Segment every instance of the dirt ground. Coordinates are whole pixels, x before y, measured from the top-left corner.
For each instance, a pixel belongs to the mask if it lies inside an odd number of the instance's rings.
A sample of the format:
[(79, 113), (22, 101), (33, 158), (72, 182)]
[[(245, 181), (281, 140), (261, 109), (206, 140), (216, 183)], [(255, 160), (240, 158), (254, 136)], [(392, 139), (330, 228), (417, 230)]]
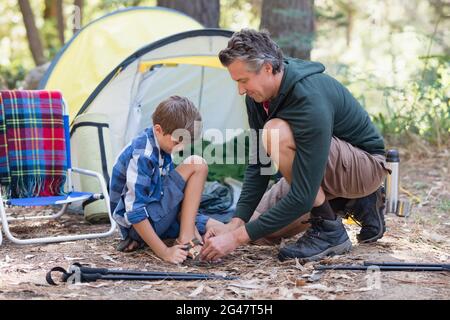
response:
[[(283, 262), (277, 260), (278, 247), (248, 245), (239, 249), (219, 263), (194, 265), (190, 262), (177, 266), (162, 262), (147, 249), (127, 254), (116, 252), (115, 247), (119, 239), (117, 234), (108, 238), (55, 244), (18, 246), (5, 239), (0, 247), (0, 299), (220, 299), (409, 299), (450, 299), (450, 272), (394, 272), (368, 273), (364, 271), (328, 271), (320, 273), (314, 270), (314, 262), (303, 265), (294, 260)], [(450, 174), (449, 170), (450, 152), (434, 152), (425, 157), (411, 159), (408, 151), (402, 151), (401, 182), (404, 189), (420, 199), (420, 203), (415, 203), (408, 218), (398, 217), (393, 214), (386, 215), (387, 231), (382, 239), (373, 244), (358, 245), (355, 238), (360, 228), (353, 224), (346, 224), (354, 246), (350, 254), (328, 258), (323, 263), (359, 264), (365, 261), (398, 261), (432, 263), (450, 263)], [(73, 261), (92, 266), (119, 269), (213, 273), (237, 276), (238, 280), (193, 281), (189, 282), (161, 280), (155, 281), (124, 282), (100, 281), (89, 283), (53, 286), (48, 285), (45, 280), (45, 273), (54, 266), (68, 267)], [(57, 221), (22, 225), (12, 224), (12, 230), (18, 235), (28, 232), (28, 234), (61, 233), (69, 231), (106, 229), (106, 226), (90, 226), (82, 221), (82, 217), (72, 214)], [(17, 214), (30, 214), (31, 208), (12, 210)]]

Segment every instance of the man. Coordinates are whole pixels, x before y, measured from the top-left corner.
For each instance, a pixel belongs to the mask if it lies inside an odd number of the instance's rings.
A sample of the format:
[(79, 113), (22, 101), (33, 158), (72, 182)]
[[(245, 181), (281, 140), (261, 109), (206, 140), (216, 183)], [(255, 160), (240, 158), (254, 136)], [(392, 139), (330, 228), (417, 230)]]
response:
[(336, 214), (332, 207), (352, 216), (362, 227), (358, 237), (359, 242), (372, 242), (382, 237), (385, 230), (383, 213), (384, 203), (381, 185), (386, 174), (383, 139), (371, 121), (367, 113), (345, 87), (325, 73), (323, 64), (294, 59), (284, 58), (278, 45), (271, 40), (268, 33), (245, 29), (234, 34), (225, 49), (220, 52), (219, 58), (237, 84), (240, 94), (246, 94), (246, 102), (250, 128), (267, 130), (257, 138), (262, 140), (266, 151), (289, 185), (289, 191), (282, 199), (256, 219), (249, 221), (267, 187), (270, 176), (263, 173), (261, 162), (247, 166), (242, 192), (232, 221), (225, 226), (211, 229), (205, 236), (205, 245), (201, 254), (204, 260), (216, 260), (232, 251), (239, 246), (287, 229), (309, 212), (311, 226), (297, 242), (280, 249), (279, 259), (298, 258), (304, 261), (316, 260), (326, 256), (348, 252), (352, 246), (341, 220)]

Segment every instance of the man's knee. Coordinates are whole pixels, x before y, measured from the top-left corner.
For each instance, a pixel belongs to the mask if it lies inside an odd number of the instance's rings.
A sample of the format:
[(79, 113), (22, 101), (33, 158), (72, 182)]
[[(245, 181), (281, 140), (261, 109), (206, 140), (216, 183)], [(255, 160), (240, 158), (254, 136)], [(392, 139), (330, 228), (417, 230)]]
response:
[(275, 118), (268, 121), (264, 126), (263, 137), (262, 135), (264, 147), (269, 154), (271, 153), (272, 147), (276, 145), (279, 149), (283, 147), (295, 148), (295, 143), (292, 131), (287, 121), (277, 118)]

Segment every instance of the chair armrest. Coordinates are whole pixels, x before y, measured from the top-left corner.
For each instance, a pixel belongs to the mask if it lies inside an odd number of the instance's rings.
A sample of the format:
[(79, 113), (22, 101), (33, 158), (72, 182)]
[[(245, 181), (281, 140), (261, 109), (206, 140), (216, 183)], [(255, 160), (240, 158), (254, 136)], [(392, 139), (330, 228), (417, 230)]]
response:
[(97, 172), (90, 170), (73, 167), (71, 168), (72, 172), (85, 175), (96, 177), (100, 184), (102, 190), (102, 194), (107, 204), (108, 210), (110, 213), (110, 200), (105, 179), (104, 179), (103, 175)]
[(73, 167), (72, 166), (72, 171), (81, 174), (95, 177), (100, 178), (103, 180), (104, 180), (104, 178), (100, 173), (90, 170)]

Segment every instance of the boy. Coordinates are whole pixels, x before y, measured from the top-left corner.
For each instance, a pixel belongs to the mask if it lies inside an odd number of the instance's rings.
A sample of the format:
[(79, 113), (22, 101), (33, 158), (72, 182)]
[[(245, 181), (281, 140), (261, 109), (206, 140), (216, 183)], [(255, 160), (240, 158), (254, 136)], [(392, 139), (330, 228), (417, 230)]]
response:
[[(152, 116), (154, 127), (147, 128), (127, 145), (118, 157), (114, 166), (111, 179), (110, 192), (111, 209), (115, 220), (119, 223), (122, 239), (117, 250), (131, 252), (141, 247), (146, 243), (156, 255), (165, 261), (178, 264), (183, 262), (188, 257), (197, 258), (201, 248), (201, 235), (208, 229), (221, 223), (206, 216), (197, 213), (208, 171), (207, 163), (200, 156), (190, 156), (174, 169), (171, 153), (183, 149), (185, 141), (178, 141), (173, 135), (175, 130), (183, 130), (183, 136), (189, 136), (196, 140), (197, 129), (195, 125), (200, 123), (201, 116), (191, 101), (184, 97), (172, 96), (159, 104)], [(176, 245), (168, 248), (161, 239), (176, 238)]]

